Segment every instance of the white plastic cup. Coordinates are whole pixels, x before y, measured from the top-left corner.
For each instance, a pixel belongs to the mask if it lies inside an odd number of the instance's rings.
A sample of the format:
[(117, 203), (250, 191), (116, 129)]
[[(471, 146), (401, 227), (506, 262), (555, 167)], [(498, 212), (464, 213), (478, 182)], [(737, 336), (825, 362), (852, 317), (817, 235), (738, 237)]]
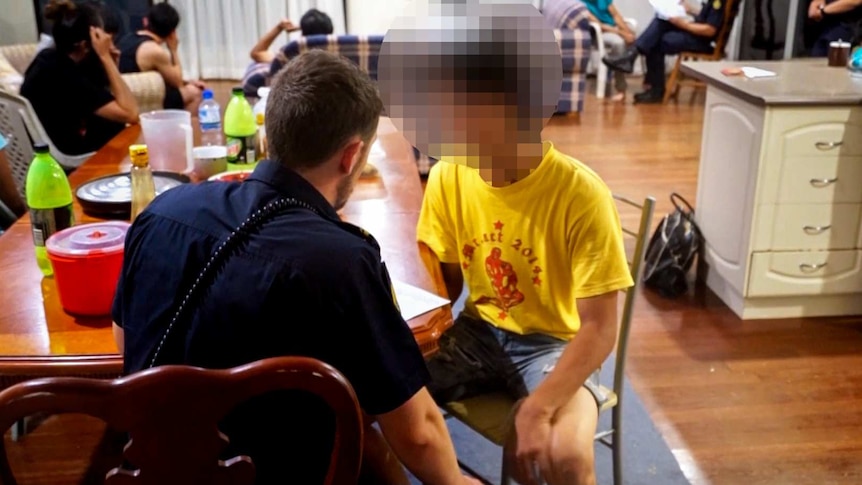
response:
[(211, 145), (196, 147), (193, 150), (194, 166), (193, 172), (199, 180), (205, 180), (212, 176), (227, 171), (227, 148), (224, 146)]
[(177, 173), (188, 173), (194, 170), (193, 159), (193, 135), (190, 112), (183, 110), (160, 110), (146, 113), (140, 115), (140, 122), (145, 142), (148, 148), (150, 168), (155, 171), (165, 171)]

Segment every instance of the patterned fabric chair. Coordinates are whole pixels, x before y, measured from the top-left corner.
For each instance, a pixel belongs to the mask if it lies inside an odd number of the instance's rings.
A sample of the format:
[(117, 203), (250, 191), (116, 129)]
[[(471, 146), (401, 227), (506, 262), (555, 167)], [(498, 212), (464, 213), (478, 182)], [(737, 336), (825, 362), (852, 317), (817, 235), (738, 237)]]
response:
[(588, 11), (585, 5), (578, 0), (546, 0), (542, 11), (547, 27), (554, 29), (555, 36), (560, 46), (563, 63), (563, 82), (559, 102), (557, 106), (557, 113), (579, 113), (583, 110), (586, 88), (586, 75), (591, 53), (591, 37)]
[[(145, 73), (125, 74), (121, 75), (137, 101), (140, 113), (162, 109), (165, 90), (164, 81), (157, 72), (149, 72)], [(23, 44), (0, 46), (0, 58), (4, 58), (22, 77), (37, 52), (38, 43)], [(6, 83), (0, 82), (0, 89), (16, 94), (21, 86), (17, 83)]]
[(293, 58), (312, 49), (322, 49), (342, 55), (354, 62), (375, 81), (377, 80), (377, 68), (380, 49), (384, 38), (384, 35), (314, 35), (297, 39), (289, 43), (279, 51), (272, 63), (270, 73), (271, 78), (284, 67), (287, 62)]

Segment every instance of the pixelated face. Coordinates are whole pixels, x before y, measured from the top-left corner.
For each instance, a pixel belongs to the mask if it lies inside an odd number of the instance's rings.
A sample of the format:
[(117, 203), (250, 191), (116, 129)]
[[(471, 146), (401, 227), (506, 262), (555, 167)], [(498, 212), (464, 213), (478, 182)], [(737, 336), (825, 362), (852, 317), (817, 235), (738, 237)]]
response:
[(406, 138), (429, 157), (485, 169), (493, 158), (495, 164), (517, 153), (517, 144), (538, 143), (543, 127), (555, 111), (562, 83), (562, 62), (559, 48), (552, 29), (546, 27), (540, 13), (529, 2), (513, 0), (419, 0), (408, 6), (404, 15), (395, 19), (385, 37), (378, 62), (378, 84), (387, 113)]

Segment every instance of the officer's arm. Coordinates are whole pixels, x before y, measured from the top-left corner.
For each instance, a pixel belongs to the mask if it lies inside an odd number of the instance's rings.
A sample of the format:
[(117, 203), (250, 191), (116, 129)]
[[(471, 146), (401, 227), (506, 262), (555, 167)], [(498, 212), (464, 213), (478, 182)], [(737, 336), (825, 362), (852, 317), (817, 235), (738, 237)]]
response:
[(826, 4), (823, 9), (823, 13), (829, 15), (833, 15), (848, 12), (862, 5), (862, 0), (836, 0), (836, 1)]
[(704, 23), (692, 22), (687, 19), (679, 17), (675, 17), (668, 20), (670, 23), (680, 29), (697, 36), (712, 38), (717, 34), (717, 29), (712, 25)]

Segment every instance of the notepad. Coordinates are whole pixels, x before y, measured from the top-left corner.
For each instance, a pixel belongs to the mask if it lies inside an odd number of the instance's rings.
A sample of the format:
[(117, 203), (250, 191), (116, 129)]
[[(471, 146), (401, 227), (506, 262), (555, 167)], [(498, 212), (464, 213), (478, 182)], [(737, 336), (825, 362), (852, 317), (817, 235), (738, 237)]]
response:
[(409, 320), (423, 314), (449, 304), (450, 300), (441, 297), (435, 294), (400, 281), (393, 281), (393, 287), (402, 316), (405, 320)]
[(649, 0), (656, 13), (657, 17), (663, 20), (676, 17), (685, 17), (687, 14), (683, 5), (679, 4), (679, 0)]
[(766, 70), (753, 67), (741, 67), (741, 71), (745, 77), (750, 79), (770, 77), (775, 77), (777, 74), (774, 72)]

